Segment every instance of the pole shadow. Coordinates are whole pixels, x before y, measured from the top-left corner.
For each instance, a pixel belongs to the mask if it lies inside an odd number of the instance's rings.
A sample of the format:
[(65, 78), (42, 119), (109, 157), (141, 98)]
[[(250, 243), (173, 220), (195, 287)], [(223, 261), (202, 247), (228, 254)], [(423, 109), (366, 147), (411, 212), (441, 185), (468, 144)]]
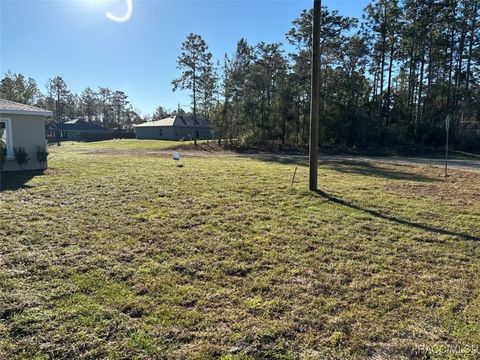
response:
[(474, 235), (452, 231), (447, 229), (439, 228), (398, 218), (394, 216), (388, 215), (375, 210), (364, 208), (358, 205), (352, 203), (340, 198), (338, 198), (328, 193), (321, 190), (315, 190), (314, 192), (324, 198), (331, 202), (359, 211), (369, 214), (375, 217), (395, 223), (408, 226), (425, 231), (433, 233), (452, 236), (461, 238), (465, 240), (476, 241), (480, 241), (480, 237)]

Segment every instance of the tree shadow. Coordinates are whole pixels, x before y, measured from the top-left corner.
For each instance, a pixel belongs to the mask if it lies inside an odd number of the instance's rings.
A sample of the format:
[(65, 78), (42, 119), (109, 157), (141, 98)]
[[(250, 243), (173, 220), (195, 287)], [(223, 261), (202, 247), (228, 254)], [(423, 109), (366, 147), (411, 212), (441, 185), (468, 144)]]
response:
[(29, 170), (27, 171), (3, 172), (0, 175), (0, 191), (13, 191), (15, 190), (31, 188), (32, 186), (27, 184), (31, 179), (35, 177), (44, 175), (44, 170)]
[[(328, 165), (328, 167), (338, 172), (349, 174), (353, 174), (374, 177), (386, 178), (392, 180), (406, 180), (420, 182), (436, 182), (440, 181), (438, 178), (432, 177), (414, 172), (408, 170), (409, 165), (399, 164), (395, 164), (395, 169), (379, 166), (377, 166), (371, 162), (364, 161), (344, 160), (327, 160), (320, 162), (320, 165)], [(400, 170), (400, 168), (404, 168), (406, 170)]]
[[(375, 162), (358, 160), (338, 159), (319, 159), (320, 172), (323, 165), (335, 171), (348, 174), (353, 174), (380, 178), (384, 178), (392, 180), (405, 180), (421, 182), (437, 182), (442, 180), (437, 178), (421, 174), (411, 171), (413, 165), (399, 164), (394, 164), (395, 168), (376, 165)], [(302, 155), (284, 155), (260, 153), (261, 154), (244, 155), (261, 161), (281, 163), (282, 164), (292, 164), (304, 167), (308, 167), (308, 160)]]
[(340, 205), (359, 211), (369, 214), (375, 217), (395, 223), (412, 227), (418, 229), (437, 234), (446, 235), (457, 237), (467, 240), (476, 241), (480, 241), (480, 237), (474, 235), (463, 233), (453, 231), (445, 229), (419, 223), (414, 222), (396, 217), (391, 215), (384, 214), (376, 210), (368, 209), (352, 203), (321, 190), (316, 190), (314, 192), (327, 200)]
[(304, 155), (275, 154), (271, 153), (239, 153), (239, 156), (244, 157), (250, 158), (261, 161), (268, 162), (274, 162), (284, 164), (294, 164), (299, 166), (308, 167), (308, 158)]

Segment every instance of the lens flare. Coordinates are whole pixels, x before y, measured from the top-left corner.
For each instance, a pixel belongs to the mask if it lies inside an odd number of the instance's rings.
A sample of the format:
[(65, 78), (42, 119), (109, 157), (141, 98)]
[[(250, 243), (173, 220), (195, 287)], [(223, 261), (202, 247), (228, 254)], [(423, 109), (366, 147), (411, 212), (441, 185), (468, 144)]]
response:
[(106, 12), (106, 17), (111, 20), (117, 22), (125, 22), (129, 20), (131, 18), (133, 10), (133, 0), (126, 0), (127, 6), (127, 10), (124, 16), (118, 16), (111, 13), (110, 11)]

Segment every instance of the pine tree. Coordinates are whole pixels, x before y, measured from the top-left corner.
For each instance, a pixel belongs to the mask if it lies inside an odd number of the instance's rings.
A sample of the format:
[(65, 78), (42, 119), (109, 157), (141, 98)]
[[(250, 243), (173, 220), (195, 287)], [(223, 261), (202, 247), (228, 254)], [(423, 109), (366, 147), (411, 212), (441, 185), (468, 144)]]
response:
[(208, 51), (208, 47), (200, 35), (190, 33), (182, 44), (182, 52), (177, 61), (177, 68), (182, 71), (180, 77), (172, 81), (173, 88), (174, 92), (178, 89), (188, 89), (192, 91), (193, 119), (193, 134), (194, 144), (197, 145), (197, 132), (196, 128), (197, 116), (197, 95), (202, 89), (202, 82), (200, 79), (207, 76), (206, 75), (210, 70), (212, 65), (211, 62), (212, 54)]
[[(66, 106), (70, 92), (64, 80), (59, 76), (49, 79), (46, 85), (48, 95), (47, 102), (49, 109), (53, 111), (57, 126), (58, 127), (62, 119), (65, 120), (65, 112)], [(57, 137), (57, 145), (60, 146), (60, 135), (58, 132)]]
[(29, 105), (34, 105), (40, 100), (41, 94), (34, 79), (30, 78), (26, 79), (24, 75), (20, 74), (12, 73), (9, 70), (5, 75), (5, 76), (0, 82), (0, 97), (8, 100), (17, 102)]
[(83, 117), (87, 117), (88, 121), (93, 122), (91, 121), (97, 120), (98, 103), (99, 101), (97, 93), (89, 87), (86, 87), (80, 96), (80, 111)]

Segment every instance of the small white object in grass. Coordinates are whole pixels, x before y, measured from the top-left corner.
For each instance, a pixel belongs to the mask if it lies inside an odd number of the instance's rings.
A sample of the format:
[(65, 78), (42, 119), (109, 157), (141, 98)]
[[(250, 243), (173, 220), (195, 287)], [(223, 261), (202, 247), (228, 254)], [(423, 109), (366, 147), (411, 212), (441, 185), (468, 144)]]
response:
[(177, 152), (173, 152), (173, 156), (172, 154), (173, 160), (178, 161), (180, 160), (180, 154)]

